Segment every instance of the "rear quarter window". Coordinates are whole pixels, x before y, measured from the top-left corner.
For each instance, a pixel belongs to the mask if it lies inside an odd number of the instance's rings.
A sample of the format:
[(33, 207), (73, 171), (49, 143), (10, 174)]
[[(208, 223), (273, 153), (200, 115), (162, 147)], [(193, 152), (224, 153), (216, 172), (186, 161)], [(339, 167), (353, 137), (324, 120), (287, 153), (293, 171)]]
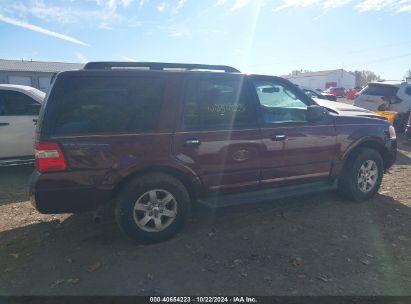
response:
[(63, 89), (57, 97), (57, 104), (54, 113), (54, 126), (52, 130), (53, 135), (59, 136), (72, 135), (138, 132), (147, 132), (156, 130), (164, 96), (165, 80), (159, 77), (111, 77), (83, 76), (81, 77), (72, 77), (66, 80)]

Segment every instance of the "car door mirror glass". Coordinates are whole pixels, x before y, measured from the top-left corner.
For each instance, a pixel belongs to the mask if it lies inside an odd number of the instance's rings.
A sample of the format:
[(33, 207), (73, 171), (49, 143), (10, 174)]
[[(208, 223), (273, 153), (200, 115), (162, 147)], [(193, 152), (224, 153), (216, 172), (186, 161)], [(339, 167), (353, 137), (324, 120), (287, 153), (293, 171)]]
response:
[(316, 122), (321, 120), (325, 117), (327, 112), (326, 111), (323, 107), (316, 105), (311, 105), (313, 106), (308, 106), (307, 109), (306, 117), (308, 122)]

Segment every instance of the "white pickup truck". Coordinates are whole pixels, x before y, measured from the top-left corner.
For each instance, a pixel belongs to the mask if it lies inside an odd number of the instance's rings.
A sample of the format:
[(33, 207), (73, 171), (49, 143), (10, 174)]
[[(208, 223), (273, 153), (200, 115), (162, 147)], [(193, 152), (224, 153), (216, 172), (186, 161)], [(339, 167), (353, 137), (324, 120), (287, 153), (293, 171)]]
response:
[(34, 141), (35, 126), (41, 106), (46, 94), (32, 87), (20, 85), (0, 84), (0, 166), (8, 165), (21, 164), (32, 162), (34, 158), (34, 151), (33, 147)]

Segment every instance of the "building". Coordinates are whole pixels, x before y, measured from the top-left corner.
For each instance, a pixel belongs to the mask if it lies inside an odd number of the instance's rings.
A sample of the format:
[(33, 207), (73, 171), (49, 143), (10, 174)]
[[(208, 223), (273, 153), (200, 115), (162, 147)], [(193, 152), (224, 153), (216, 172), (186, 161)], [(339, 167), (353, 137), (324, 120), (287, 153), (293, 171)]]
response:
[(63, 71), (81, 69), (84, 64), (53, 62), (49, 62), (18, 60), (6, 60), (0, 59), (0, 83), (7, 84), (16, 84), (32, 86), (45, 92), (47, 92), (49, 88), (51, 79), (55, 73)]
[(315, 89), (315, 88), (326, 89), (330, 87), (342, 87), (346, 89), (350, 89), (356, 87), (356, 80), (355, 75), (346, 71), (342, 69), (335, 70), (331, 70), (314, 72), (294, 73), (291, 75), (281, 76), (300, 86), (309, 87)]

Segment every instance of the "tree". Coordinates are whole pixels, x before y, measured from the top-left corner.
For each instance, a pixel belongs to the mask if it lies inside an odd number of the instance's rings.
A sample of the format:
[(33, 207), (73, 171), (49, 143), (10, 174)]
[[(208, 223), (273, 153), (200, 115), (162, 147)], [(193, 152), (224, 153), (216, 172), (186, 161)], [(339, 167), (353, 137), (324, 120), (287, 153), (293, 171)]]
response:
[(311, 71), (303, 69), (299, 69), (301, 70), (292, 70), (290, 74), (288, 75), (298, 75), (302, 73), (304, 73), (311, 72)]
[(411, 78), (411, 69), (409, 69), (404, 76), (405, 79), (410, 78)]
[(369, 82), (382, 80), (380, 76), (375, 74), (374, 72), (368, 70), (364, 70), (360, 71), (356, 70), (357, 71), (350, 72), (355, 75), (356, 81), (356, 87), (362, 87), (366, 86)]

